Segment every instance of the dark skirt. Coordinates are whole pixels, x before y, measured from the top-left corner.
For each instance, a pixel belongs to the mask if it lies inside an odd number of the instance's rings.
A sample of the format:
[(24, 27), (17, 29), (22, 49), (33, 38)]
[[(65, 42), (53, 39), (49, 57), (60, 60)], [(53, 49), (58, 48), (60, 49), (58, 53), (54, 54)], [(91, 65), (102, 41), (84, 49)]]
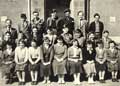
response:
[(118, 71), (118, 62), (114, 64), (110, 63), (111, 62), (107, 62), (108, 71), (110, 72), (117, 71)]
[(41, 64), (38, 63), (33, 65), (31, 64), (29, 64), (29, 71), (38, 71), (39, 69), (39, 65)]
[(106, 62), (105, 62), (102, 64), (101, 64), (98, 62), (96, 62), (95, 65), (97, 73), (100, 71), (105, 71), (106, 69)]
[(52, 67), (51, 69), (51, 64), (47, 65), (43, 65), (43, 63), (41, 63), (40, 68), (40, 76), (42, 77), (46, 76), (50, 76), (51, 75), (51, 71)]
[(66, 66), (66, 60), (65, 60), (61, 62), (56, 61), (58, 60), (53, 60), (53, 65), (52, 63), (53, 68), (54, 76), (59, 75), (63, 74), (61, 75), (63, 75), (67, 73)]
[(15, 63), (10, 63), (12, 64), (3, 64), (1, 68), (2, 68), (2, 75), (4, 78), (4, 76), (9, 74), (13, 74), (15, 69)]
[(16, 65), (15, 70), (18, 71), (26, 71), (27, 69), (27, 64), (19, 64), (21, 65), (17, 64)]
[(82, 65), (81, 61), (77, 62), (78, 63), (71, 61), (67, 61), (67, 67), (68, 71), (70, 74), (71, 75), (77, 73), (83, 73)]

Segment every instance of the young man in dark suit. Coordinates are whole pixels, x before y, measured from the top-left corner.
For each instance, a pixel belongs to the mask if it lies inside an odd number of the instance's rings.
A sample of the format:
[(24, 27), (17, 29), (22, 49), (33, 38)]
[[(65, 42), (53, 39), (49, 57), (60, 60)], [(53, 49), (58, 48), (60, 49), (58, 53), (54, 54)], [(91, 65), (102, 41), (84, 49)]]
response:
[(104, 25), (103, 22), (100, 21), (100, 15), (97, 13), (95, 14), (94, 15), (95, 20), (91, 23), (89, 27), (89, 31), (94, 33), (97, 40), (98, 39), (102, 38), (102, 33), (104, 29)]
[(17, 30), (16, 29), (12, 27), (12, 20), (10, 19), (6, 19), (5, 24), (5, 28), (2, 29), (2, 39), (3, 39), (6, 32), (10, 32), (11, 33), (11, 37), (14, 41), (17, 37)]
[[(71, 12), (71, 10), (69, 9), (65, 9), (64, 12), (64, 17), (59, 20), (58, 23), (58, 28), (60, 32), (62, 32), (62, 29), (65, 24), (68, 28), (70, 33), (73, 34), (74, 26), (74, 19), (70, 16)], [(60, 34), (61, 34), (62, 33), (60, 33)]]

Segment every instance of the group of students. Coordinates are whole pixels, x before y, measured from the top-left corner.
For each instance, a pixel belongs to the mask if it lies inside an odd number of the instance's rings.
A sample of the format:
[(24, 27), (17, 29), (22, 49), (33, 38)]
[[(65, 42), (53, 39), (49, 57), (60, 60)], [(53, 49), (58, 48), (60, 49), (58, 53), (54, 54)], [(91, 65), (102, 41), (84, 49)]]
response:
[(81, 74), (85, 73), (88, 78), (88, 83), (94, 83), (94, 76), (99, 75), (99, 80), (101, 83), (105, 83), (105, 78), (104, 80), (106, 70), (108, 70), (112, 75), (112, 81), (114, 82), (118, 82), (117, 76), (119, 68), (118, 59), (119, 61), (119, 51), (116, 46), (116, 43), (109, 38), (109, 32), (106, 30), (104, 30), (104, 26), (102, 22), (99, 21), (100, 16), (101, 15), (97, 14), (94, 15), (95, 21), (88, 25), (87, 21), (84, 19), (82, 10), (77, 13), (80, 19), (78, 26), (77, 24), (76, 26), (74, 20), (70, 15), (70, 11), (71, 10), (67, 9), (64, 11), (65, 17), (60, 19), (57, 15), (57, 11), (53, 8), (51, 15), (47, 20), (46, 22), (39, 18), (39, 14), (36, 10), (33, 13), (34, 18), (32, 20), (30, 24), (29, 23), (25, 14), (21, 14), (21, 21), (18, 25), (18, 28), (16, 29), (12, 27), (12, 22), (9, 18), (5, 22), (5, 28), (3, 28), (2, 33), (0, 47), (1, 49), (0, 54), (0, 66), (2, 73), (3, 77), (7, 78), (6, 79), (6, 84), (11, 84), (14, 80), (15, 72), (19, 82), (19, 85), (24, 85), (25, 83), (26, 71), (30, 72), (31, 80), (31, 84), (33, 85), (37, 85), (38, 81), (38, 75), (40, 75), (40, 77), (44, 77), (43, 83), (51, 83), (50, 76), (57, 76), (58, 78), (58, 82), (59, 84), (63, 84), (65, 83), (64, 76), (67, 74), (71, 76), (72, 75), (74, 79), (74, 84), (80, 84), (80, 80)]

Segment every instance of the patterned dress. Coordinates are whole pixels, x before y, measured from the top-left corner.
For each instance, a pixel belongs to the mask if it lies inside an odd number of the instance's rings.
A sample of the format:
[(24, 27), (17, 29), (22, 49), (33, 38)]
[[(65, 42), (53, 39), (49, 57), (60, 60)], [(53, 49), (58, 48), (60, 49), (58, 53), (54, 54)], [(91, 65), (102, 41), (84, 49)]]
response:
[[(108, 71), (112, 72), (113, 71), (118, 71), (118, 62), (119, 54), (117, 49), (113, 49), (113, 50), (108, 49), (106, 52), (107, 61)], [(112, 61), (117, 61), (114, 63), (110, 62)]]
[[(25, 71), (26, 70), (27, 64), (26, 64), (28, 60), (28, 50), (27, 47), (25, 47), (22, 49), (20, 47), (16, 47), (16, 49), (15, 49), (15, 63), (16, 63), (16, 68), (15, 69), (16, 69), (16, 71)], [(23, 64), (18, 64), (18, 63), (23, 63)], [(23, 62), (24, 62), (24, 63)]]

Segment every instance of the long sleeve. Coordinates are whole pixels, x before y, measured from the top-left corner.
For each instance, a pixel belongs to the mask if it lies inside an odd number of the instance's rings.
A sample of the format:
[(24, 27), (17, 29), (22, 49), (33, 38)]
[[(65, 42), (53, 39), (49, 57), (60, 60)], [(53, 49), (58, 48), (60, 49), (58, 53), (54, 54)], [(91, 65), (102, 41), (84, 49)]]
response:
[(15, 59), (14, 57), (15, 63), (18, 63), (18, 48), (16, 48), (15, 51)]
[(83, 58), (82, 51), (83, 50), (79, 49), (80, 53), (80, 59), (82, 62)]
[(62, 57), (64, 60), (66, 58), (68, 54), (67, 51), (67, 46), (63, 46), (65, 47), (65, 51), (63, 56)]
[(41, 57), (43, 57), (42, 50), (40, 46), (38, 52), (39, 50), (39, 53), (37, 58), (38, 59), (34, 62), (37, 63), (40, 61)]
[(28, 48), (26, 46), (25, 50), (26, 49), (25, 51), (26, 55), (24, 61), (25, 64), (27, 62), (29, 57)]
[(68, 58), (69, 60), (70, 56), (70, 48), (68, 48), (68, 53), (67, 51)]
[(40, 61), (43, 57), (43, 51), (41, 47), (40, 48), (40, 59), (39, 57)]
[(50, 54), (50, 63), (52, 61), (54, 54), (53, 47), (51, 47)]
[(28, 52), (28, 58), (30, 63), (32, 63), (33, 62), (31, 58), (31, 49), (29, 47)]

